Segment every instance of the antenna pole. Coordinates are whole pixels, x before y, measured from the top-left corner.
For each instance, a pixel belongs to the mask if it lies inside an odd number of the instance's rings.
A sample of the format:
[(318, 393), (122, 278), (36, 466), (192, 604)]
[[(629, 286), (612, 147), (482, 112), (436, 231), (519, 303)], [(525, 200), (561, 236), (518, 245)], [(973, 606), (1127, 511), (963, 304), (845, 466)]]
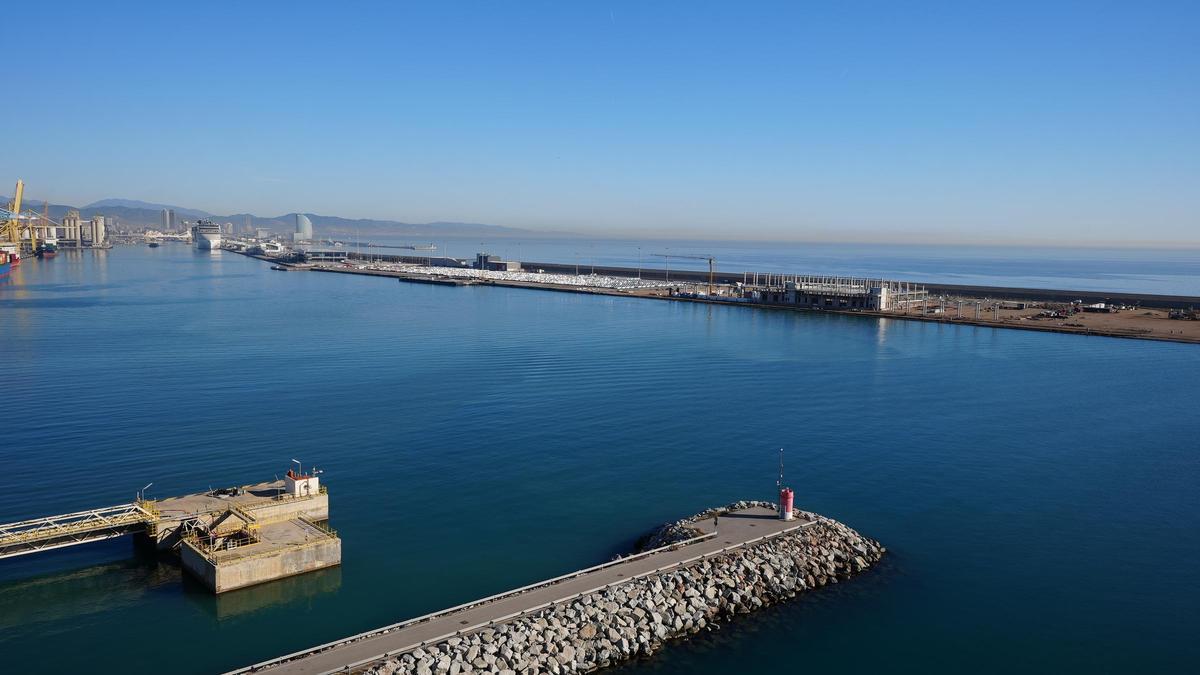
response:
[(780, 452), (779, 496), (779, 507), (778, 512), (780, 520), (793, 520), (793, 491), (789, 488), (783, 486), (784, 476), (784, 451), (781, 447)]

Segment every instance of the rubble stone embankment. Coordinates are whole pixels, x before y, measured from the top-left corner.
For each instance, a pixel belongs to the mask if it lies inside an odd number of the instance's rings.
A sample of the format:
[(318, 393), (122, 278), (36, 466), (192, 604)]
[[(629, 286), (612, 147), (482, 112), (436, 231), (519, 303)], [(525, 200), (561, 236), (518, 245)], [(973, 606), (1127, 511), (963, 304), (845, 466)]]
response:
[[(376, 664), (367, 671), (374, 674), (458, 675), (464, 673), (490, 673), (504, 675), (586, 673), (656, 652), (664, 643), (716, 627), (737, 617), (828, 584), (841, 582), (870, 568), (883, 557), (885, 549), (877, 542), (832, 519), (797, 510), (798, 521), (813, 520), (813, 524), (696, 561), (688, 565), (658, 572), (570, 599), (556, 605), (496, 625), (419, 648)], [(644, 547), (664, 546), (697, 536), (692, 524), (716, 513), (755, 506), (776, 507), (766, 502), (741, 502), (660, 527), (645, 538)]]

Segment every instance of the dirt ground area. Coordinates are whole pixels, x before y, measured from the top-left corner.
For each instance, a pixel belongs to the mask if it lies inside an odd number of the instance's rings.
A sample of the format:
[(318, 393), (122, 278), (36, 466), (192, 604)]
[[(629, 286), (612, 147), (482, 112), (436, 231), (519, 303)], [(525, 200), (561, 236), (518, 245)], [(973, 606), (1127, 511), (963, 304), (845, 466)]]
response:
[[(946, 300), (943, 314), (924, 314), (928, 318), (964, 321), (984, 325), (995, 325), (1130, 337), (1143, 337), (1200, 343), (1200, 320), (1170, 319), (1168, 309), (1137, 308), (1122, 309), (1112, 312), (1095, 312), (1077, 311), (1068, 315), (1070, 306), (1062, 303), (1032, 303), (1025, 309), (1001, 309), (994, 311), (995, 300), (983, 301), (976, 320), (975, 299), (963, 299), (962, 303), (962, 317), (958, 316), (959, 300)], [(922, 316), (921, 308), (915, 307), (899, 315)], [(941, 301), (930, 301), (928, 306), (930, 310), (943, 308)], [(1045, 316), (1054, 311), (1060, 316)]]

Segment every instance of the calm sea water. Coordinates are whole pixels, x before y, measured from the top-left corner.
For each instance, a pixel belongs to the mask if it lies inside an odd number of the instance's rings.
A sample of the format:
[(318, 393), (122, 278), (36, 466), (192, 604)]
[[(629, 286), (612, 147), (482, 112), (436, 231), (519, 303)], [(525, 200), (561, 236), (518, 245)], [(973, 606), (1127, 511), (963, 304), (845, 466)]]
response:
[(443, 288), (332, 274), (272, 272), (254, 259), (169, 246), (66, 254), (52, 261), (27, 261), (0, 289), (0, 342), (7, 404), (0, 434), (0, 522), (128, 501), (147, 482), (152, 495), (166, 496), (271, 478), (297, 458), (324, 468), (344, 552), (343, 567), (213, 598), (171, 563), (138, 556), (127, 539), (0, 561), (0, 651), (6, 671), (220, 671), (603, 561), (657, 523), (741, 498), (771, 498), (778, 447), (786, 447), (799, 505), (840, 519), (890, 547), (882, 567), (853, 581), (764, 612), (626, 669), (628, 673), (765, 672), (783, 667), (842, 672), (1189, 671), (1200, 657), (1196, 608), (1200, 603), (1200, 421), (1200, 350), (1183, 345), (494, 288)]

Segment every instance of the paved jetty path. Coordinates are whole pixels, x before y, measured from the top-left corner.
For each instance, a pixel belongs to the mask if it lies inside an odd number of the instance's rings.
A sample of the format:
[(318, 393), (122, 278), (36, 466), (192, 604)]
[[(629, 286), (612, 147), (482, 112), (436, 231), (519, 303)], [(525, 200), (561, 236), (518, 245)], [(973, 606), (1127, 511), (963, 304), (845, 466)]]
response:
[(684, 544), (668, 547), (550, 580), (469, 604), (327, 644), (233, 672), (240, 673), (265, 671), (271, 674), (312, 675), (337, 671), (370, 661), (385, 654), (399, 653), (461, 633), (469, 633), (505, 619), (641, 575), (654, 572), (786, 531), (810, 525), (813, 521), (801, 520), (781, 521), (774, 510), (756, 507), (723, 514), (715, 534), (712, 518), (694, 523), (705, 534)]

